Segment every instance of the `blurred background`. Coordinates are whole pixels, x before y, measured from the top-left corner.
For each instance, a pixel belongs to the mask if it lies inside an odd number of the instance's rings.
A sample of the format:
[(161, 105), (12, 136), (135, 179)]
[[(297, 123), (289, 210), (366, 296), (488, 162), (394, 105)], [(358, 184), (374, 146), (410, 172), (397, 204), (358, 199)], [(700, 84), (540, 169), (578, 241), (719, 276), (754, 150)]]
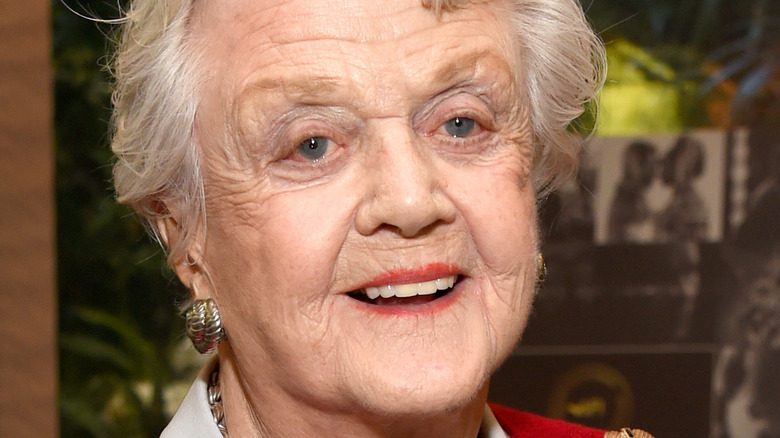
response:
[[(600, 99), (600, 119), (585, 116), (571, 129), (596, 133), (588, 140), (578, 181), (541, 202), (544, 251), (550, 271), (523, 342), (492, 382), (493, 399), (517, 407), (601, 427), (637, 426), (662, 437), (765, 438), (780, 436), (780, 245), (778, 234), (780, 196), (780, 2), (772, 0), (586, 0), (582, 6), (606, 44), (609, 57), (608, 80)], [(105, 66), (109, 64), (113, 26), (81, 18), (60, 1), (0, 2), (0, 74), (9, 78), (0, 85), (0, 171), (10, 177), (0, 184), (0, 270), (4, 278), (2, 336), (12, 345), (0, 356), (3, 385), (37, 379), (42, 389), (36, 395), (5, 391), (0, 406), (0, 436), (156, 437), (180, 401), (202, 361), (188, 344), (176, 306), (185, 292), (133, 213), (113, 200), (108, 129), (111, 85)], [(76, 0), (65, 2), (79, 14), (107, 19), (120, 17), (117, 1)], [(630, 169), (647, 168), (632, 186)]]

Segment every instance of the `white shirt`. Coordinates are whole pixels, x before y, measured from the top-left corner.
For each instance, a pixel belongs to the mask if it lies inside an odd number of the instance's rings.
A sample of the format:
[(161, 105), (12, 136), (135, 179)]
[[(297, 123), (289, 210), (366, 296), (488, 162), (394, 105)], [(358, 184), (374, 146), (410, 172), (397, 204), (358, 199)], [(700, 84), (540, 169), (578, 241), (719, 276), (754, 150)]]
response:
[[(216, 360), (211, 360), (203, 368), (194, 382), (171, 421), (162, 433), (160, 438), (222, 438), (211, 413), (207, 393), (208, 389), (207, 383)], [(491, 410), (486, 404), (481, 427), (481, 436), (488, 438), (508, 438), (506, 434), (501, 428)]]

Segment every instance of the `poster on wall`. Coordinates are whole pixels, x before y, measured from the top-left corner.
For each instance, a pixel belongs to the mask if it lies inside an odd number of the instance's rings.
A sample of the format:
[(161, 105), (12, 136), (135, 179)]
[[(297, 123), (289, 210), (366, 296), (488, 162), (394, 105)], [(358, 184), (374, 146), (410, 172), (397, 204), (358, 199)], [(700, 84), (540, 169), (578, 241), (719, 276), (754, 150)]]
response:
[(586, 151), (596, 176), (593, 197), (594, 228), (593, 239), (596, 245), (615, 244), (657, 244), (672, 243), (682, 240), (694, 240), (700, 242), (717, 242), (722, 240), (725, 199), (727, 134), (723, 131), (706, 130), (677, 135), (630, 138), (594, 138), (588, 143)]
[[(780, 437), (780, 249), (780, 130), (774, 128), (696, 131), (683, 134), (630, 138), (593, 138), (588, 142), (577, 179), (540, 203), (540, 223), (548, 275), (538, 294), (529, 324), (516, 354), (501, 371), (494, 385), (499, 396), (502, 387), (517, 386), (524, 399), (506, 401), (541, 413), (595, 424), (625, 411), (626, 394), (643, 393), (632, 381), (650, 388), (677, 388), (667, 375), (656, 370), (673, 363), (666, 372), (695, 380), (704, 375), (711, 386), (680, 396), (698, 410), (690, 417), (700, 430), (703, 407), (709, 406), (709, 432), (694, 435), (715, 438), (757, 438)], [(559, 400), (567, 381), (573, 389), (564, 393), (564, 410), (550, 411), (550, 400)], [(709, 358), (685, 362), (703, 350), (712, 349)], [(621, 360), (643, 359), (624, 369)], [(603, 389), (612, 387), (611, 397), (604, 397)], [(704, 394), (706, 399), (685, 399)]]
[[(716, 339), (719, 351), (713, 373), (714, 419), (711, 438), (780, 438), (780, 303), (780, 131), (775, 127), (740, 132), (735, 138), (731, 152), (728, 228), (728, 238), (722, 252), (730, 279), (727, 290), (716, 298), (717, 310), (711, 316), (718, 321)], [(715, 277), (725, 280), (720, 272)]]
[(708, 437), (710, 416), (710, 391), (712, 352), (703, 350), (696, 351), (634, 350), (624, 348), (613, 352), (568, 353), (539, 351), (511, 356), (491, 379), (490, 395), (493, 402), (550, 417), (608, 430), (630, 427), (644, 429), (659, 437)]
[(707, 297), (707, 293), (717, 293), (705, 271), (719, 270), (719, 246), (728, 230), (730, 149), (734, 134), (721, 130), (701, 130), (675, 135), (660, 135), (637, 137), (591, 138), (585, 146), (578, 178), (542, 202), (540, 217), (543, 237), (543, 251), (550, 274), (536, 302), (535, 311), (524, 340), (528, 344), (614, 344), (688, 342), (712, 342), (715, 328), (710, 317), (713, 304)]

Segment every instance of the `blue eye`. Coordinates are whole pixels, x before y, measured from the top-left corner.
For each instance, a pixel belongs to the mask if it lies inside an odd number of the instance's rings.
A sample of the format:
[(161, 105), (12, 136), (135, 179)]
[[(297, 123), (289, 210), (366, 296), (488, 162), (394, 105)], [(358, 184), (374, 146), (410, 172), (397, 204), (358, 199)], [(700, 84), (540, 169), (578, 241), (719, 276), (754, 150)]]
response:
[(323, 137), (312, 137), (302, 142), (298, 147), (298, 153), (307, 160), (316, 161), (324, 157), (327, 152), (330, 145), (330, 139)]
[(473, 132), (475, 128), (475, 122), (473, 119), (461, 117), (457, 117), (448, 121), (444, 124), (444, 128), (448, 134), (454, 137), (463, 137), (467, 136)]

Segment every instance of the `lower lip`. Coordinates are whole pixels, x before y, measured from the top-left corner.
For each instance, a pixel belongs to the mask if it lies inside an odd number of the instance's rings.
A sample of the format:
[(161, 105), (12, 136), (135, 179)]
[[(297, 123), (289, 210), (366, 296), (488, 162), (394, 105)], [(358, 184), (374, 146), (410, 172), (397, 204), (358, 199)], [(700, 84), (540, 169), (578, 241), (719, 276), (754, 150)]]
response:
[(408, 304), (374, 304), (347, 297), (358, 309), (374, 314), (394, 316), (413, 316), (417, 317), (435, 314), (442, 312), (454, 304), (461, 296), (465, 285), (466, 279), (461, 278), (446, 295), (425, 303), (417, 304), (412, 303)]

